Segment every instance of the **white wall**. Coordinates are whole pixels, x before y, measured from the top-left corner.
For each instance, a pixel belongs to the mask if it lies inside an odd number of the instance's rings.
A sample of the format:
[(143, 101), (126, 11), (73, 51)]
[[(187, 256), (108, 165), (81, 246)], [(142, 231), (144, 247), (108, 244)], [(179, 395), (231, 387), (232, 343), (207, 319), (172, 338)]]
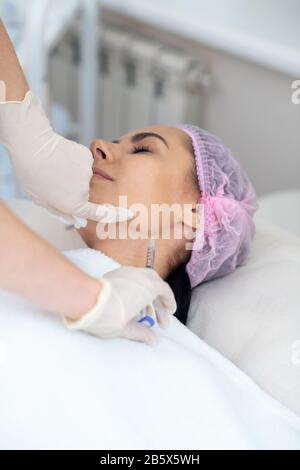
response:
[(285, 73), (295, 75), (300, 75), (300, 30), (299, 26), (300, 12), (300, 0), (157, 0), (99, 0), (99, 4), (106, 7), (115, 12), (124, 14), (134, 19), (165, 30), (176, 33), (209, 46), (217, 48), (254, 62), (269, 66)]

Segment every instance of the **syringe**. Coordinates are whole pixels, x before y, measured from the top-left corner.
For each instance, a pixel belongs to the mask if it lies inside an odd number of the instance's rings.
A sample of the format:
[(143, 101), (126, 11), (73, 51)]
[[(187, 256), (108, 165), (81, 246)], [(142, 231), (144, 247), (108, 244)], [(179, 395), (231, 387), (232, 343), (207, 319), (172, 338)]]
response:
[[(137, 321), (140, 323), (144, 322), (148, 324), (149, 328), (156, 324), (155, 323), (156, 315), (155, 309), (152, 303), (146, 307), (139, 313)], [(155, 252), (155, 240), (151, 238), (148, 242), (147, 252), (146, 263), (146, 267), (149, 268), (153, 268), (154, 264)]]

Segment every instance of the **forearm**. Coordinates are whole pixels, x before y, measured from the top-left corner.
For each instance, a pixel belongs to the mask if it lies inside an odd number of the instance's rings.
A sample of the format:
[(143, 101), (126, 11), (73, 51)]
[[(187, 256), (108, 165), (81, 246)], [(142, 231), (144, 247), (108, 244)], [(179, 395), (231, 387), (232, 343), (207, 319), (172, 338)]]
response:
[(23, 71), (18, 59), (12, 43), (1, 20), (0, 21), (0, 80), (4, 82), (5, 86), (5, 101), (22, 101), (29, 88)]
[(95, 305), (101, 288), (99, 281), (82, 272), (59, 253), (47, 242), (34, 233), (11, 213), (6, 206), (0, 202), (0, 288), (7, 290), (22, 296), (51, 312), (65, 315), (73, 319), (77, 319)]

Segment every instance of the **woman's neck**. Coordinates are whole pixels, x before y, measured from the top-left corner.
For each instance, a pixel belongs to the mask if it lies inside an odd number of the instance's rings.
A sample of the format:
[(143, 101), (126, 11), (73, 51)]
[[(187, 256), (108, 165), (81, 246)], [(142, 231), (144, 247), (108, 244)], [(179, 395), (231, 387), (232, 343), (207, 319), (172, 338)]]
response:
[[(93, 244), (93, 248), (100, 251), (114, 259), (122, 265), (141, 267), (146, 267), (148, 240), (146, 239), (139, 239), (135, 240), (129, 239), (110, 239), (102, 240), (96, 239)], [(153, 267), (164, 280), (168, 275), (168, 263), (166, 257), (166, 253), (163, 247), (163, 243), (167, 240), (156, 240), (155, 247), (155, 258)]]
[[(96, 234), (96, 223), (89, 220), (87, 228), (79, 229), (78, 232), (82, 238), (89, 247), (100, 251), (114, 259), (121, 265), (140, 267), (145, 267), (147, 254), (148, 239), (136, 238), (138, 239), (126, 238), (111, 238), (99, 239)], [(182, 249), (182, 240), (156, 239), (155, 242), (155, 253), (154, 268), (160, 276), (164, 279), (168, 277), (170, 269), (169, 264), (171, 254)]]

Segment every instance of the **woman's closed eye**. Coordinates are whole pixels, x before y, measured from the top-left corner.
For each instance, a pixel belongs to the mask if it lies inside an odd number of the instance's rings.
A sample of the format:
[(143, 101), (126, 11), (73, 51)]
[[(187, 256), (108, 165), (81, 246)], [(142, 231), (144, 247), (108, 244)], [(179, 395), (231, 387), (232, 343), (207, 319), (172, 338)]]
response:
[(132, 153), (151, 152), (150, 151), (150, 150), (149, 146), (137, 146), (133, 147)]

